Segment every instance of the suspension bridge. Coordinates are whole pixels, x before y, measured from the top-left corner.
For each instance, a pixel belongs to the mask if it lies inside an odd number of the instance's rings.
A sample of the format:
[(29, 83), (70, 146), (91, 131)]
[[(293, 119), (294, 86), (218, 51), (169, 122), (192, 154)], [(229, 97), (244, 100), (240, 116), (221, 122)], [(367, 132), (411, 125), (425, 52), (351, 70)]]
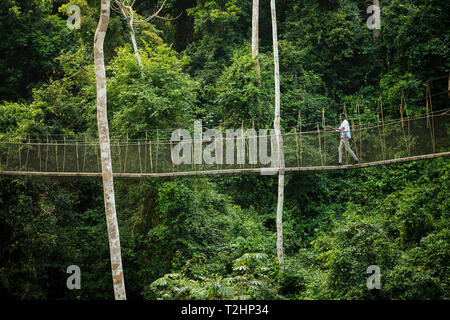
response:
[[(276, 162), (276, 148), (271, 130), (259, 130), (239, 128), (232, 131), (232, 136), (224, 131), (217, 131), (215, 135), (206, 139), (202, 128), (200, 134), (191, 131), (187, 139), (174, 140), (170, 133), (149, 138), (150, 133), (121, 136), (112, 133), (110, 143), (114, 176), (136, 178), (228, 174), (257, 172), (263, 174), (268, 174), (282, 170), (286, 172), (331, 170), (369, 167), (416, 160), (450, 156), (449, 122), (450, 108), (414, 117), (404, 116), (398, 119), (384, 121), (379, 119), (375, 123), (357, 124), (351, 119), (352, 138), (349, 144), (360, 160), (359, 164), (353, 164), (344, 150), (344, 165), (338, 165), (339, 133), (331, 130), (325, 130), (318, 125), (316, 130), (303, 132), (300, 126), (282, 134), (284, 154), (283, 166)], [(101, 176), (100, 146), (95, 136), (81, 135), (64, 135), (57, 138), (40, 136), (14, 137), (3, 134), (0, 138), (0, 175), (51, 176), (83, 176), (92, 177)], [(179, 161), (180, 155), (184, 161)]]

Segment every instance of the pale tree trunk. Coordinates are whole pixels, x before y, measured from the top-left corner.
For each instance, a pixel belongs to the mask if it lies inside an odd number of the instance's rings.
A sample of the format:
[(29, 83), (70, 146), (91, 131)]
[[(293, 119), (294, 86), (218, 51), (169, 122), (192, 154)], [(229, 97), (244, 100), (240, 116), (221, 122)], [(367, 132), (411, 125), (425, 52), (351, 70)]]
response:
[(107, 112), (106, 77), (104, 61), (104, 52), (103, 45), (109, 22), (110, 10), (110, 0), (101, 0), (101, 11), (98, 26), (95, 33), (94, 42), (94, 59), (97, 89), (97, 117), (100, 145), (105, 208), (110, 250), (110, 254), (114, 292), (116, 300), (125, 300), (126, 296), (123, 271), (122, 266), (119, 232), (116, 214), (111, 156)]
[(141, 75), (142, 80), (145, 78), (144, 69), (141, 58), (139, 52), (136, 40), (135, 35), (134, 25), (148, 22), (154, 18), (162, 18), (157, 15), (160, 13), (163, 8), (167, 0), (164, 0), (162, 4), (157, 11), (157, 12), (150, 16), (145, 19), (137, 21), (134, 20), (134, 13), (133, 6), (136, 0), (112, 0), (113, 10), (122, 14), (127, 21), (129, 26), (131, 39), (136, 58), (140, 67)]
[(279, 65), (277, 31), (276, 11), (275, 0), (271, 0), (271, 7), (273, 42), (274, 65), (275, 87), (275, 110), (274, 129), (277, 140), (278, 154), (279, 179), (278, 180), (278, 197), (276, 217), (277, 240), (276, 243), (278, 263), (282, 266), (284, 257), (283, 250), (283, 234), (282, 219), (283, 211), (284, 189), (284, 149), (280, 126), (280, 90)]
[(133, 16), (132, 16), (129, 22), (130, 30), (130, 34), (132, 43), (136, 58), (140, 67), (141, 74), (141, 78), (144, 79), (145, 78), (144, 71), (143, 72), (144, 68), (142, 62), (137, 45), (133, 23)]
[[(134, 30), (134, 15), (133, 8), (130, 6), (126, 6), (122, 3), (120, 1), (114, 0), (117, 3), (123, 16), (127, 19), (128, 25), (130, 32), (131, 42), (133, 45), (134, 54), (139, 64), (139, 68), (141, 69), (141, 78), (144, 79), (144, 67), (142, 64), (141, 55), (139, 54), (139, 50), (137, 46), (136, 37)], [(126, 10), (129, 10), (129, 14), (127, 14)]]
[[(130, 35), (132, 43), (136, 58), (140, 67), (141, 73), (141, 78), (144, 79), (144, 74), (143, 69), (144, 69), (141, 58), (139, 52), (135, 36), (134, 25), (134, 15), (133, 8), (130, 6), (126, 6), (122, 5), (120, 8), (123, 15), (128, 21), (128, 23), (130, 31)], [(126, 12), (127, 8), (129, 11), (129, 16)]]
[(259, 0), (253, 0), (252, 15), (252, 56), (254, 60), (254, 67), (257, 72), (258, 76), (258, 84), (260, 85), (261, 78), (261, 74), (259, 60), (258, 56), (259, 52)]

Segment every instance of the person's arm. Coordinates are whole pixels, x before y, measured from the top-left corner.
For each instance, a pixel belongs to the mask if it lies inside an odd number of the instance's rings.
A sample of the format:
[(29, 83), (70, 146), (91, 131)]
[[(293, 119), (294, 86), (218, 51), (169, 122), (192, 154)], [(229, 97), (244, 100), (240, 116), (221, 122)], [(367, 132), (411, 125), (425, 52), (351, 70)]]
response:
[(343, 130), (340, 128), (335, 128), (330, 126), (326, 126), (326, 128), (333, 130), (336, 130), (334, 131), (339, 132)]

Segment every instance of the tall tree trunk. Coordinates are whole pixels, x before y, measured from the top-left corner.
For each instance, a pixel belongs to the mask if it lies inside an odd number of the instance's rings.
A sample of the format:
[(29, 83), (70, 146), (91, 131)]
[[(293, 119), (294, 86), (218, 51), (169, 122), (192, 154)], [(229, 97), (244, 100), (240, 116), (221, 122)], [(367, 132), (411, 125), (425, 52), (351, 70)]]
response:
[[(126, 6), (122, 3), (119, 0), (118, 4), (122, 4), (119, 7), (122, 14), (124, 16), (128, 23), (130, 34), (131, 39), (136, 58), (140, 67), (141, 73), (141, 78), (144, 79), (143, 64), (139, 53), (135, 36), (134, 23), (134, 14), (132, 6)], [(128, 15), (126, 10), (129, 10), (129, 15)]]
[(259, 42), (258, 44), (259, 38), (259, 0), (253, 0), (252, 15), (252, 56), (254, 60), (254, 67), (257, 72), (258, 76), (258, 83), (260, 86), (261, 78), (261, 74), (259, 60), (258, 56), (259, 52)]
[(94, 59), (97, 89), (97, 117), (100, 145), (105, 209), (109, 241), (113, 283), (115, 298), (117, 300), (125, 300), (126, 296), (123, 271), (122, 266), (119, 232), (116, 214), (111, 156), (107, 112), (106, 75), (104, 61), (104, 52), (103, 45), (109, 22), (110, 10), (110, 0), (101, 0), (101, 11), (98, 26), (95, 33), (94, 42)]
[(278, 189), (278, 198), (276, 218), (277, 240), (276, 244), (278, 261), (281, 267), (282, 266), (284, 257), (283, 250), (283, 234), (282, 219), (283, 211), (284, 189), (284, 149), (280, 126), (280, 90), (279, 65), (277, 31), (276, 8), (275, 0), (271, 0), (271, 7), (273, 42), (274, 65), (275, 87), (275, 110), (274, 129), (277, 140), (278, 154), (278, 166), (279, 170)]
[(129, 7), (130, 13), (130, 17), (128, 23), (129, 23), (130, 35), (132, 43), (136, 58), (140, 67), (141, 74), (141, 78), (144, 79), (145, 76), (143, 70), (144, 69), (141, 58), (139, 52), (135, 36), (134, 23), (134, 13), (132, 8), (131, 6)]
[(144, 79), (145, 77), (143, 69), (144, 69), (141, 58), (139, 53), (135, 36), (135, 33), (133, 23), (133, 16), (132, 16), (129, 23), (131, 40), (133, 45), (133, 47), (135, 54), (137, 60), (140, 67), (141, 74), (141, 78)]

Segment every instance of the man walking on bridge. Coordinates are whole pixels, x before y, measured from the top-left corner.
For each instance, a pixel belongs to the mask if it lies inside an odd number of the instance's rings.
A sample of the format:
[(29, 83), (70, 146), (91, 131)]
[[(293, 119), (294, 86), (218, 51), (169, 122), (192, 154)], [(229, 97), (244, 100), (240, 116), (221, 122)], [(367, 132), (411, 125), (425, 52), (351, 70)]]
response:
[(349, 154), (354, 158), (355, 162), (354, 164), (358, 164), (359, 160), (355, 153), (351, 149), (349, 144), (349, 140), (351, 137), (350, 127), (348, 122), (344, 114), (341, 114), (340, 117), (341, 124), (339, 128), (335, 128), (328, 126), (326, 127), (328, 128), (336, 131), (341, 133), (341, 139), (339, 147), (339, 165), (342, 165), (342, 149), (344, 145), (346, 149)]

